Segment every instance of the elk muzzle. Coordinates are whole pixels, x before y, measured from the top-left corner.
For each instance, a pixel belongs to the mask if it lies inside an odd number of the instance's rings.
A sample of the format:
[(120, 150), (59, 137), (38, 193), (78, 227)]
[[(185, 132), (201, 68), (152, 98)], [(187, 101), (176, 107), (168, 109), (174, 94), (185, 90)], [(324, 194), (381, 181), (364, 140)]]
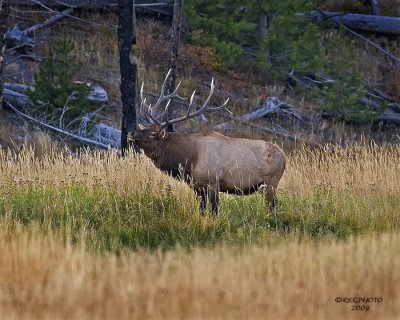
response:
[(130, 142), (134, 142), (136, 141), (135, 132), (128, 132), (127, 137), (127, 141)]

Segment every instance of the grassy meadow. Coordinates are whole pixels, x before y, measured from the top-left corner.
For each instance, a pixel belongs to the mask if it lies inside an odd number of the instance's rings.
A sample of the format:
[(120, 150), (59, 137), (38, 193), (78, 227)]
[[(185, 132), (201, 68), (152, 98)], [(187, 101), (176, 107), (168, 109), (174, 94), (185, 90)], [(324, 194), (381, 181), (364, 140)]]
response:
[[(399, 275), (400, 259), (400, 147), (370, 144), (344, 148), (333, 146), (312, 150), (304, 148), (292, 152), (288, 158), (288, 166), (280, 185), (276, 210), (269, 212), (261, 193), (246, 197), (222, 195), (219, 217), (199, 217), (197, 198), (186, 184), (168, 177), (156, 169), (147, 158), (131, 154), (124, 158), (111, 151), (105, 152), (84, 150), (77, 156), (50, 149), (40, 154), (31, 149), (16, 153), (0, 151), (0, 314), (8, 318), (114, 318), (205, 318), (338, 319), (394, 319), (400, 315)], [(336, 303), (335, 297), (371, 297), (384, 298), (381, 302)]]

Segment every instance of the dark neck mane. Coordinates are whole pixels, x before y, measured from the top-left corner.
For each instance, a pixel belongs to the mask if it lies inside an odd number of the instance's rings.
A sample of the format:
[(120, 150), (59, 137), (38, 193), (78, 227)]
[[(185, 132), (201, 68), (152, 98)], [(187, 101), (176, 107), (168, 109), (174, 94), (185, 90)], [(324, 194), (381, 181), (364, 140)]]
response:
[(168, 133), (166, 140), (156, 142), (150, 145), (149, 148), (144, 147), (143, 149), (146, 155), (153, 160), (153, 161), (158, 168), (176, 177), (184, 173), (184, 178), (190, 174), (197, 157), (196, 148), (194, 145), (195, 141), (192, 141), (190, 135), (179, 133)]

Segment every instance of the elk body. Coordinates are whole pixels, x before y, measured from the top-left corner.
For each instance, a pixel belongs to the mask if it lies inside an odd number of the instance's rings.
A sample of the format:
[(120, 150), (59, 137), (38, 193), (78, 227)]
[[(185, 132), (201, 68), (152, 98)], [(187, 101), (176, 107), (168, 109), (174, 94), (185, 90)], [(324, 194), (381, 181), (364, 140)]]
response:
[[(170, 95), (165, 96), (162, 88), (159, 100), (153, 108), (146, 105), (142, 90), (142, 103), (145, 107), (147, 119), (154, 123), (146, 127), (142, 126), (137, 130), (128, 134), (128, 140), (135, 142), (154, 163), (157, 168), (176, 177), (180, 177), (190, 184), (201, 199), (201, 213), (205, 212), (207, 200), (211, 203), (212, 214), (218, 214), (219, 192), (226, 192), (236, 194), (250, 194), (262, 188), (271, 209), (275, 205), (276, 189), (285, 169), (286, 161), (285, 154), (277, 145), (260, 140), (256, 140), (228, 137), (216, 132), (189, 134), (173, 132), (167, 132), (165, 128), (172, 123), (185, 120), (205, 112), (224, 108), (226, 103), (219, 107), (213, 108), (207, 106), (214, 89), (212, 81), (209, 96), (204, 104), (196, 111), (190, 112), (193, 99), (192, 95), (186, 116), (162, 122), (158, 121), (154, 114), (154, 110), (162, 100), (171, 99)], [(163, 114), (168, 115), (168, 103)]]

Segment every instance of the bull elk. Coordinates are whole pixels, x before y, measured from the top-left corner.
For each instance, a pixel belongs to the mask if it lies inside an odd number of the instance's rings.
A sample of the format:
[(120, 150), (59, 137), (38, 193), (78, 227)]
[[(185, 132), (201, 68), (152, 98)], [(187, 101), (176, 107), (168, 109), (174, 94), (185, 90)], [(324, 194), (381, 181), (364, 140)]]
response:
[[(173, 93), (165, 94), (166, 83), (169, 76), (169, 72), (161, 89), (160, 96), (153, 106), (147, 104), (143, 92), (143, 84), (140, 92), (141, 100), (140, 114), (150, 123), (147, 127), (140, 125), (138, 130), (128, 133), (128, 140), (136, 143), (153, 162), (157, 168), (176, 177), (180, 177), (190, 184), (196, 193), (201, 198), (200, 211), (204, 214), (208, 200), (211, 204), (212, 213), (218, 215), (219, 192), (226, 192), (236, 194), (250, 194), (260, 189), (264, 191), (270, 209), (274, 207), (276, 189), (285, 169), (286, 159), (284, 152), (276, 145), (262, 140), (255, 140), (240, 138), (231, 138), (216, 132), (188, 134), (166, 131), (166, 126), (198, 116), (205, 112), (210, 112), (225, 109), (228, 99), (219, 107), (210, 107), (209, 104), (215, 88), (212, 80), (209, 94), (202, 106), (192, 111), (195, 92), (191, 95), (186, 115), (172, 119), (168, 118), (171, 99), (180, 98), (177, 94), (180, 82)], [(162, 113), (157, 116), (157, 110), (164, 101), (168, 101)]]

